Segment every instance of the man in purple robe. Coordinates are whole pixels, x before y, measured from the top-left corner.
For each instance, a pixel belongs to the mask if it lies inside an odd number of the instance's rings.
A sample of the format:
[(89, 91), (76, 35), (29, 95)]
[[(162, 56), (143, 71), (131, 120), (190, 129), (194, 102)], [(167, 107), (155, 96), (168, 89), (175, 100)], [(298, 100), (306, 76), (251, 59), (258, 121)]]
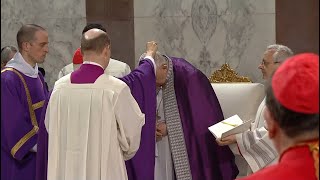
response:
[(43, 77), (38, 71), (38, 63), (43, 63), (48, 51), (48, 32), (43, 28), (34, 24), (28, 24), (21, 27), (17, 34), (17, 42), (19, 50), (1, 72), (1, 179), (6, 180), (16, 180), (20, 179), (27, 180), (35, 180), (37, 145), (37, 134), (39, 127), (38, 125), (43, 106), (47, 93)]
[[(144, 94), (140, 88), (131, 88), (131, 91), (138, 103), (143, 102), (146, 106), (141, 108), (142, 112), (148, 113), (150, 111), (150, 117), (146, 116), (146, 125), (143, 127), (140, 147), (134, 158), (126, 162), (129, 179), (134, 180), (146, 179), (151, 180), (156, 179), (167, 179), (222, 180), (231, 180), (236, 178), (238, 171), (234, 161), (234, 157), (231, 151), (228, 147), (220, 147), (215, 143), (214, 138), (208, 130), (208, 127), (224, 119), (220, 105), (208, 79), (204, 74), (182, 58), (169, 57), (158, 53), (155, 58), (156, 68), (156, 78), (157, 94), (151, 90), (155, 91), (154, 87), (146, 92)], [(128, 76), (121, 79), (131, 87), (135, 87), (138, 83), (130, 80)], [(153, 101), (147, 102), (150, 99), (154, 100), (158, 95), (162, 95), (155, 105)], [(141, 62), (142, 63), (148, 59), (148, 57), (144, 57)]]

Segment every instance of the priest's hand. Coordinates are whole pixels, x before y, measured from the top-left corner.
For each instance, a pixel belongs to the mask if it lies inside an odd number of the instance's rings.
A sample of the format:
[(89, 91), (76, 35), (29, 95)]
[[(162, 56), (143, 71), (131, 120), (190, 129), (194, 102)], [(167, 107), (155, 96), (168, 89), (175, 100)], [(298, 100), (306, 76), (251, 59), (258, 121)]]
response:
[(236, 143), (236, 135), (234, 134), (229, 136), (222, 138), (224, 139), (216, 139), (216, 142), (219, 144), (217, 145), (223, 146), (232, 144)]
[(151, 57), (155, 58), (155, 55), (158, 49), (157, 43), (154, 41), (149, 41), (151, 42), (147, 42), (146, 47), (146, 56), (151, 56)]
[(168, 132), (167, 131), (167, 127), (165, 122), (161, 122), (157, 124), (157, 128), (156, 128), (158, 132), (159, 132), (163, 135), (161, 136), (167, 136)]
[(157, 124), (156, 129), (156, 140), (157, 142), (161, 140), (163, 138), (161, 137), (167, 136), (168, 132), (167, 131), (167, 127), (165, 122), (161, 122)]

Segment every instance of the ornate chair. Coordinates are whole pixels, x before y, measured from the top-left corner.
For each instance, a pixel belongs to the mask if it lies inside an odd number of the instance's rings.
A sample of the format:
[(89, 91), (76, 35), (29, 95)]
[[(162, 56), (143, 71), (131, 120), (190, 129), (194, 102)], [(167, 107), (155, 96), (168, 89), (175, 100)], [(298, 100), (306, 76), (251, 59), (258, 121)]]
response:
[(211, 75), (209, 79), (211, 83), (227, 83), (244, 82), (253, 82), (248, 78), (250, 77), (239, 76), (234, 70), (230, 68), (229, 63), (228, 65), (227, 63), (222, 65), (221, 69), (214, 71), (212, 75)]
[[(227, 64), (223, 64), (221, 69), (217, 70), (211, 75), (209, 79), (218, 99), (224, 115), (225, 119), (230, 117), (236, 114), (238, 114), (241, 119), (245, 121), (251, 119), (255, 119), (256, 114), (257, 110), (265, 95), (264, 88), (262, 84), (258, 83), (254, 83), (247, 77), (240, 76)], [(239, 171), (238, 178), (243, 177), (247, 175), (247, 171), (248, 165), (242, 156), (240, 155), (236, 145), (235, 144), (229, 146), (235, 155), (236, 161)]]

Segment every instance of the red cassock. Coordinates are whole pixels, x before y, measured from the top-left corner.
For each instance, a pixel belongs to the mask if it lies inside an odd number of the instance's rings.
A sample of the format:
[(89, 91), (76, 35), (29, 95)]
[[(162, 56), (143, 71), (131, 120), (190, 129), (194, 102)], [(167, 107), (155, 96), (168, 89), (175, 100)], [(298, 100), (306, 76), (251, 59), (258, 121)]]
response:
[(279, 163), (261, 170), (245, 178), (240, 179), (243, 180), (283, 180), (287, 179), (290, 180), (315, 180), (319, 179), (319, 139), (315, 140), (317, 141), (307, 142), (303, 143), (295, 146), (288, 149), (281, 155)]

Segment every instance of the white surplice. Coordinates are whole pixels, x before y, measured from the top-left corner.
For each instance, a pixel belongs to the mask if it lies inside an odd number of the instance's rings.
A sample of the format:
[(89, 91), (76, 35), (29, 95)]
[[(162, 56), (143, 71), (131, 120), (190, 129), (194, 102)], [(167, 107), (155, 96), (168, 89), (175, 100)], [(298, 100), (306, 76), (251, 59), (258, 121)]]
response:
[(70, 79), (70, 75), (65, 76), (56, 82), (48, 106), (45, 119), (45, 124), (49, 135), (48, 160), (48, 180), (124, 180), (128, 179), (124, 161), (133, 157), (138, 149), (140, 144), (141, 130), (145, 122), (145, 117), (132, 95), (128, 86), (120, 80), (111, 76), (103, 74), (98, 78), (94, 84), (71, 84)]
[(241, 154), (245, 159), (249, 165), (251, 169), (247, 170), (248, 174), (252, 174), (250, 173), (255, 172), (269, 165), (277, 163), (278, 158), (278, 154), (271, 140), (268, 135), (268, 132), (265, 126), (265, 120), (263, 114), (266, 107), (265, 98), (264, 98), (259, 107), (256, 116), (255, 121), (251, 125), (251, 130), (237, 135), (236, 136), (237, 143)]
[[(174, 168), (172, 159), (170, 146), (168, 136), (169, 135), (162, 137), (162, 139), (156, 143), (156, 149), (155, 147), (156, 152), (155, 163), (155, 180), (174, 180)], [(158, 114), (161, 118), (160, 118), (159, 122), (165, 122), (163, 106), (162, 95), (162, 90), (160, 90), (157, 96), (157, 100)]]

